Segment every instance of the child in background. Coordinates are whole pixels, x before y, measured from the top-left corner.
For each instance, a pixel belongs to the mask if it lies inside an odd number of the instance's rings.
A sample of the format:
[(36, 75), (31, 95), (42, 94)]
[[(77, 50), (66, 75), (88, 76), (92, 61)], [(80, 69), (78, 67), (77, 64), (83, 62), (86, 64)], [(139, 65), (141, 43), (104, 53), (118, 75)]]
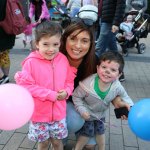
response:
[(34, 20), (39, 23), (41, 23), (41, 21), (45, 20), (49, 20), (50, 18), (50, 16), (48, 8), (45, 0), (30, 0), (29, 9), (29, 16), (32, 21), (33, 18), (32, 17), (34, 16)]
[(34, 100), (35, 108), (31, 120), (29, 124), (29, 131), (28, 135), (29, 139), (33, 141), (38, 142), (38, 150), (48, 149), (49, 142), (51, 142), (55, 150), (63, 150), (62, 139), (66, 138), (68, 134), (66, 122), (66, 100), (71, 94), (73, 90), (74, 86), (74, 81), (76, 69), (70, 66), (67, 58), (63, 54), (59, 52), (60, 42), (62, 32), (62, 28), (58, 23), (51, 21), (45, 21), (35, 27), (35, 42), (37, 50), (30, 53), (28, 57), (23, 61), (22, 66), (22, 71), (16, 72), (15, 77), (16, 83), (23, 86), (29, 90)]
[(79, 85), (75, 90), (73, 94), (73, 101), (75, 105), (75, 107), (80, 114), (85, 120), (85, 124), (83, 126), (78, 132), (79, 137), (77, 143), (75, 147), (75, 150), (81, 150), (87, 143), (90, 137), (94, 137), (95, 135), (99, 150), (105, 150), (105, 138), (104, 131), (105, 129), (104, 124), (106, 113), (111, 101), (118, 95), (120, 96), (123, 101), (120, 101), (120, 106), (125, 107), (129, 110), (131, 105), (133, 105), (132, 101), (121, 84), (118, 79), (123, 71), (124, 63), (123, 57), (117, 52), (107, 51), (101, 55), (99, 59), (99, 63), (97, 66), (97, 73), (90, 76), (82, 81), (80, 81)]
[(124, 31), (124, 32), (123, 36), (127, 39), (130, 40), (133, 34), (132, 30), (133, 28), (133, 16), (132, 15), (128, 15), (126, 21), (121, 23), (120, 25), (120, 29)]
[(38, 24), (36, 23), (31, 23), (31, 21), (30, 17), (27, 16), (26, 18), (25, 16), (27, 24), (23, 32), (24, 34), (23, 39), (24, 49), (26, 47), (27, 43), (31, 43), (30, 44), (32, 48), (32, 31), (33, 27), (34, 27)]

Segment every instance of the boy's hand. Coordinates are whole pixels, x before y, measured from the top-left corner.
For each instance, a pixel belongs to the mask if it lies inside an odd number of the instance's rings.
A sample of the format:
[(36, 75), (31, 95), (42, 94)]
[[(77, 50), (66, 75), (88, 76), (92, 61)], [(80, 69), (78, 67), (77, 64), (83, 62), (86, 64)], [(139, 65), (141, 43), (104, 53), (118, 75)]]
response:
[(90, 114), (88, 112), (84, 112), (81, 116), (86, 120), (90, 119)]
[[(130, 110), (130, 105), (127, 103), (121, 100), (121, 99), (118, 95), (112, 102), (112, 103), (116, 109), (117, 108), (126, 107), (129, 112)], [(122, 115), (121, 118), (123, 120), (127, 120), (127, 117), (124, 115)]]
[(59, 92), (58, 90), (58, 95), (57, 100), (62, 100), (66, 99), (67, 95), (68, 95), (66, 91), (64, 90), (60, 90)]

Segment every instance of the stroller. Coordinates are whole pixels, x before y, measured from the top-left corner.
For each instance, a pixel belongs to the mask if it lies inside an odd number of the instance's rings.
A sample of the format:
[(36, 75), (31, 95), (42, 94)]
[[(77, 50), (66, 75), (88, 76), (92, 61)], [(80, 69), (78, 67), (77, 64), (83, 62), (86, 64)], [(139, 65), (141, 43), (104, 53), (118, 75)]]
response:
[(57, 0), (54, 1), (54, 2), (50, 4), (49, 12), (51, 17), (51, 20), (53, 20), (61, 22), (63, 28), (68, 25), (70, 21), (70, 17), (67, 9), (65, 5), (65, 4), (62, 3)]
[(146, 45), (144, 44), (146, 43), (139, 43), (140, 38), (147, 38), (147, 36), (150, 31), (150, 26), (149, 21), (150, 23), (150, 18), (148, 14), (142, 14), (141, 11), (131, 11), (125, 15), (125, 19), (127, 19), (127, 16), (131, 15), (133, 16), (132, 25), (130, 25), (131, 31), (129, 36), (129, 33), (126, 37), (126, 32), (124, 27), (120, 24), (120, 28), (118, 34), (117, 32), (116, 38), (118, 42), (122, 48), (122, 51), (124, 56), (128, 56), (128, 48), (131, 48), (136, 47), (139, 54), (141, 54), (145, 52)]
[(94, 24), (97, 20), (98, 14), (98, 10), (96, 6), (90, 5), (86, 5), (80, 8), (80, 9), (76, 17), (72, 18), (71, 19), (70, 15), (67, 10), (64, 10), (58, 5), (54, 7), (56, 11), (57, 10), (59, 12), (62, 17), (62, 20), (60, 21), (63, 28), (66, 28), (70, 23), (79, 20), (77, 19), (82, 19), (84, 23), (90, 26), (93, 26)]

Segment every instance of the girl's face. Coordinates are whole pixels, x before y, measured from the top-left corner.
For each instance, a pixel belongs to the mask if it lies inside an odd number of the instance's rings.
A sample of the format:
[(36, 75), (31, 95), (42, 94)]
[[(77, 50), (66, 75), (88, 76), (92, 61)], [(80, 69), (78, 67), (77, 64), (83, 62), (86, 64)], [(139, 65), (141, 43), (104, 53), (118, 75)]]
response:
[(121, 74), (119, 74), (119, 68), (120, 66), (117, 62), (113, 61), (105, 60), (107, 61), (102, 61), (100, 65), (98, 66), (97, 67), (97, 73), (102, 82), (106, 83), (110, 83), (119, 78)]
[(59, 51), (60, 44), (60, 40), (61, 36), (59, 35), (55, 35), (50, 37), (49, 36), (45, 36), (41, 38), (39, 42), (36, 43), (36, 47), (39, 49), (39, 53), (46, 59), (48, 60), (52, 60), (56, 55)]
[(82, 60), (84, 56), (88, 53), (90, 46), (91, 42), (90, 40), (90, 36), (88, 32), (87, 31), (83, 31), (80, 33), (79, 34), (80, 30), (78, 30), (74, 31), (70, 36), (69, 35), (66, 41), (66, 48), (69, 58), (73, 60)]

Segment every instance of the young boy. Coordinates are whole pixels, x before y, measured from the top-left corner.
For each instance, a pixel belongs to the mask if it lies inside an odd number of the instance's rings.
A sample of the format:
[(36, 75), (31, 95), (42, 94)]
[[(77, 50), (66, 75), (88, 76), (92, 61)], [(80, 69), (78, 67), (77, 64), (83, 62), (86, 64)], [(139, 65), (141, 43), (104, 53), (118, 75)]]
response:
[(80, 82), (78, 87), (75, 90), (73, 94), (73, 101), (77, 110), (80, 114), (85, 120), (85, 123), (82, 128), (78, 131), (79, 137), (77, 143), (75, 147), (75, 150), (79, 150), (83, 148), (87, 143), (90, 137), (96, 136), (96, 140), (99, 148), (99, 150), (105, 150), (105, 139), (104, 132), (105, 128), (104, 127), (105, 115), (111, 101), (118, 95), (120, 96), (123, 101), (120, 101), (122, 107), (127, 107), (127, 105), (131, 105), (129, 107), (133, 105), (132, 101), (121, 84), (118, 79), (123, 71), (124, 63), (123, 57), (117, 52), (116, 52), (109, 51), (104, 53), (100, 56), (99, 63), (97, 66), (97, 73), (90, 76), (84, 80)]

